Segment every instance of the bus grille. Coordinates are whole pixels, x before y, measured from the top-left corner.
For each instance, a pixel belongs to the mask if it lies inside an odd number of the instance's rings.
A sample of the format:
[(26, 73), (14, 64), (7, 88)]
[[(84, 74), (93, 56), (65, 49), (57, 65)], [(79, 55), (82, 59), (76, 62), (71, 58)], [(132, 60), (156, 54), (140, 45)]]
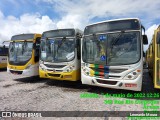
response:
[(51, 71), (58, 72), (63, 72), (63, 70), (59, 70), (47, 69), (47, 71)]
[(96, 79), (98, 83), (107, 84), (112, 85), (116, 85), (117, 83), (117, 81), (109, 81)]
[(54, 74), (48, 73), (49, 76), (54, 77), (60, 77), (60, 74)]
[(121, 73), (129, 69), (110, 69), (110, 73)]
[(67, 65), (54, 65), (44, 64), (46, 67), (51, 68), (62, 68), (66, 66)]
[(95, 77), (109, 79), (116, 79), (121, 77), (122, 76), (114, 75), (115, 74), (122, 73), (123, 72), (127, 70), (128, 69), (115, 69), (111, 68), (108, 66), (100, 65), (92, 64), (88, 67), (92, 70), (90, 70), (90, 74)]
[(13, 74), (22, 74), (23, 71), (19, 71), (11, 70), (9, 71)]

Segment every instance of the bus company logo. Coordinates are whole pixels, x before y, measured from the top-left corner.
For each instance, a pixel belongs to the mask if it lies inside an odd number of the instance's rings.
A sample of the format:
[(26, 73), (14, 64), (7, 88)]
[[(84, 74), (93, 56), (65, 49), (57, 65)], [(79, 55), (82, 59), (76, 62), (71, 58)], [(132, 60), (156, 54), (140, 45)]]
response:
[(2, 112), (2, 117), (11, 117), (11, 112)]
[(104, 77), (105, 79), (109, 79), (109, 74), (105, 74)]

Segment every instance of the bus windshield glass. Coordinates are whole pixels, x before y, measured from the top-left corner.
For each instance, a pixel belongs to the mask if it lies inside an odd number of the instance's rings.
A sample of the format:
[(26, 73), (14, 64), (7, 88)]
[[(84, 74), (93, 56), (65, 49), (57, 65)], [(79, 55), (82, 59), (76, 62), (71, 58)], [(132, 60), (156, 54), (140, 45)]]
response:
[(14, 63), (18, 63), (22, 62), (23, 63), (25, 62), (26, 63), (31, 57), (32, 56), (33, 42), (11, 42), (9, 48), (9, 61)]
[(83, 44), (82, 58), (84, 62), (93, 64), (112, 65), (122, 65), (133, 64), (139, 61), (140, 59), (141, 52), (140, 41), (140, 34), (139, 32), (135, 32), (131, 31), (133, 32), (120, 32), (104, 34), (100, 34), (87, 36), (84, 37)]
[(56, 39), (51, 38), (53, 39), (43, 40), (41, 42), (41, 60), (48, 62), (67, 62), (73, 60), (75, 56), (75, 39), (73, 38), (54, 38)]

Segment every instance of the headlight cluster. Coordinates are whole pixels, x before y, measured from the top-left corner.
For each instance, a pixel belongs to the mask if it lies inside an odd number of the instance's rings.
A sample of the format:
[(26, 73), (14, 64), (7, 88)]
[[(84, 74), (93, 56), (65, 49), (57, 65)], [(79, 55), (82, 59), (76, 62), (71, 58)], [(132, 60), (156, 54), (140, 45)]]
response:
[[(82, 70), (85, 75), (90, 75), (90, 72), (88, 71), (90, 71), (88, 67), (87, 69), (88, 65), (87, 63), (82, 63), (81, 66)], [(85, 66), (86, 66), (86, 67), (85, 68)]]
[(84, 74), (86, 75), (90, 75), (89, 69), (88, 69), (84, 67), (83, 69), (82, 69)]
[(41, 70), (46, 71), (45, 67), (43, 67), (40, 63), (39, 67)]
[(128, 80), (132, 80), (135, 79), (140, 75), (141, 71), (142, 70), (138, 69), (134, 71), (133, 71), (124, 77), (124, 79)]
[(71, 65), (67, 67), (62, 71), (65, 72), (70, 72), (74, 70), (74, 65)]

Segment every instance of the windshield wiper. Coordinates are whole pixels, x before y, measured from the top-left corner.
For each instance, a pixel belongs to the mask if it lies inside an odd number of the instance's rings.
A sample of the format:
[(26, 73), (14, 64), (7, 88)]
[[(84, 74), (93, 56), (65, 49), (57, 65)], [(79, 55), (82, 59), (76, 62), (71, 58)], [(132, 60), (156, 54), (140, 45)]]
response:
[(113, 42), (111, 46), (112, 47), (121, 39), (119, 39), (123, 34), (124, 32), (125, 34), (125, 31), (121, 31), (121, 33), (116, 37), (115, 38), (113, 41)]
[[(112, 53), (113, 46), (117, 44), (116, 43), (120, 40), (120, 38), (123, 34), (124, 32), (125, 34), (125, 31), (121, 31), (118, 36), (114, 38), (114, 39), (112, 43), (111, 42), (110, 53)], [(111, 61), (109, 60), (113, 57), (112, 54), (111, 54), (108, 60)]]
[(114, 39), (111, 45), (111, 54), (112, 52), (113, 46), (117, 44), (116, 43), (121, 39), (119, 39), (123, 34), (124, 32), (125, 34), (125, 31), (121, 31), (121, 33), (116, 37)]
[(66, 40), (66, 36), (65, 38), (64, 36), (58, 45), (57, 48), (56, 53), (54, 52), (53, 60), (51, 61), (57, 61), (58, 59), (56, 57), (58, 53), (59, 48), (60, 48), (65, 41)]
[(25, 51), (27, 44), (25, 39), (24, 42), (22, 46), (22, 55), (24, 53), (24, 49)]
[(61, 43), (59, 43), (57, 49), (57, 54), (59, 49), (60, 48), (66, 39), (66, 37), (63, 37), (61, 41)]
[(95, 40), (97, 44), (99, 49), (101, 48), (100, 41), (96, 38), (96, 34), (93, 34), (93, 40)]
[(66, 39), (66, 37), (63, 37), (60, 44), (58, 44), (58, 48), (60, 48), (62, 44), (63, 44)]

